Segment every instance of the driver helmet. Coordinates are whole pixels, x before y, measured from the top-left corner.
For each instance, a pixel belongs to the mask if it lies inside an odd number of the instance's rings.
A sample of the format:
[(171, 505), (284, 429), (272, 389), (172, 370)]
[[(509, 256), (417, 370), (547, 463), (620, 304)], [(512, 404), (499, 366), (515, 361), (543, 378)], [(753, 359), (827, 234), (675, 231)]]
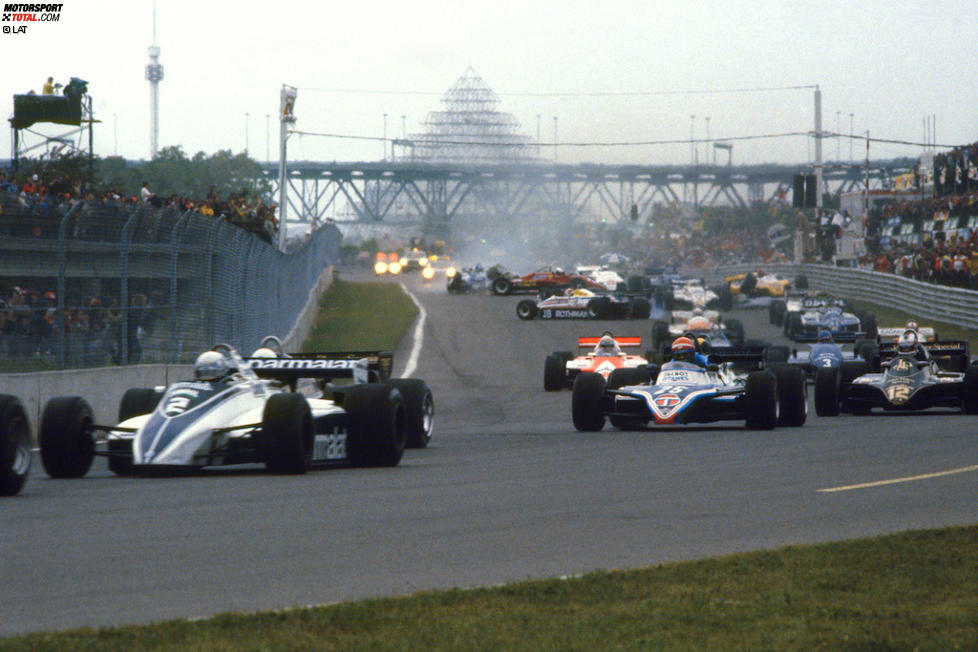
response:
[(482, 271), (483, 269), (483, 267), (481, 263), (477, 263), (474, 269), (477, 271)]
[(692, 361), (695, 350), (694, 341), (687, 337), (679, 337), (671, 344), (671, 356), (673, 360), (680, 361)]
[(699, 316), (703, 315), (703, 311), (701, 307), (695, 307), (692, 312), (693, 315)]
[(256, 358), (273, 359), (279, 356), (271, 349), (266, 347), (262, 347), (257, 349), (252, 353), (251, 358)]
[(554, 273), (559, 275), (563, 275), (565, 273), (563, 268), (559, 267), (555, 267), (553, 270)]
[(704, 317), (694, 317), (687, 322), (687, 329), (693, 331), (704, 331), (710, 329), (710, 323), (708, 319)]
[(224, 355), (217, 351), (206, 351), (198, 356), (195, 362), (194, 367), (195, 378), (198, 380), (217, 380), (227, 375), (230, 370), (230, 365), (228, 360)]
[(595, 351), (596, 355), (601, 355), (610, 356), (619, 355), (620, 350), (614, 338), (609, 335), (603, 335), (600, 339)]
[(917, 343), (916, 333), (912, 330), (907, 330), (899, 338), (897, 342), (897, 349), (899, 353), (911, 353), (916, 351)]
[(831, 333), (828, 329), (823, 329), (818, 332), (817, 337), (817, 341), (823, 343), (829, 343), (833, 342), (833, 338)]
[(919, 332), (919, 328), (917, 322), (911, 320), (906, 323), (905, 330), (910, 331)]

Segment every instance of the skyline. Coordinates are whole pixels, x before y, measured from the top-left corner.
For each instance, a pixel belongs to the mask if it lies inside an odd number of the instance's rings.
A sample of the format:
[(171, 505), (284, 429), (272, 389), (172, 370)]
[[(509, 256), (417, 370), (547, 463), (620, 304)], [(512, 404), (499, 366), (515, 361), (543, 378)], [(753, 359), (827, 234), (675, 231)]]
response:
[[(160, 148), (179, 144), (186, 153), (247, 150), (257, 160), (276, 159), (278, 92), (284, 83), (298, 88), (295, 129), (355, 138), (290, 137), (291, 160), (378, 161), (390, 150), (380, 142), (386, 121), (388, 139), (421, 132), (426, 113), (441, 109), (440, 96), (471, 66), (501, 98), (499, 110), (516, 116), (521, 134), (536, 142), (539, 128), (542, 159), (553, 159), (553, 126), (557, 126), (557, 162), (684, 164), (694, 159), (689, 135), (699, 140), (811, 132), (814, 128), (813, 86), (822, 88), (823, 131), (922, 143), (925, 116), (936, 116), (936, 139), (940, 146), (978, 141), (978, 92), (967, 47), (978, 35), (978, 8), (966, 2), (875, 2), (857, 7), (835, 1), (816, 9), (799, 2), (732, 2), (720, 7), (697, 1), (679, 8), (667, 3), (614, 2), (597, 9), (587, 2), (541, 2), (528, 7), (507, 0), (496, 6), (458, 5), (447, 12), (438, 2), (420, 1), (407, 10), (393, 3), (369, 2), (357, 7), (296, 2), (294, 12), (270, 12), (259, 2), (195, 4), (178, 0), (157, 4), (157, 41), (165, 74), (160, 86)], [(39, 89), (49, 74), (64, 84), (71, 75), (88, 80), (97, 120), (94, 153), (146, 160), (149, 153), (149, 85), (144, 73), (153, 36), (153, 3), (145, 0), (119, 10), (117, 4), (93, 0), (82, 5), (64, 5), (59, 23), (33, 24), (28, 35), (0, 35), (0, 56), (18, 62), (0, 83), (10, 115), (12, 94)], [(807, 163), (813, 158), (811, 137), (794, 136), (734, 142), (734, 164)], [(863, 160), (865, 143), (824, 139), (823, 160)], [(919, 155), (922, 146), (872, 143), (872, 158)], [(675, 144), (580, 147), (565, 143), (645, 143), (677, 140)], [(712, 158), (701, 143), (694, 157)], [(0, 145), (10, 153), (9, 128)]]

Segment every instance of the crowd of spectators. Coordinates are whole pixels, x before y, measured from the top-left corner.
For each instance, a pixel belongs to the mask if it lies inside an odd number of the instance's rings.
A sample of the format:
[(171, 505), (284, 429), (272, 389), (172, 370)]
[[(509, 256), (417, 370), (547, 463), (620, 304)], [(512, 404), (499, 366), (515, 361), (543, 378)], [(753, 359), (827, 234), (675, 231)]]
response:
[(972, 190), (978, 190), (978, 142), (937, 154), (934, 158), (934, 192), (936, 196), (943, 196), (967, 194)]
[[(63, 341), (65, 365), (69, 367), (86, 367), (122, 363), (124, 351), (126, 363), (134, 364), (144, 360), (158, 322), (166, 317), (163, 296), (157, 292), (132, 294), (125, 315), (117, 296), (101, 296), (69, 297), (65, 300), (63, 319), (59, 319), (57, 295), (51, 290), (41, 290), (0, 281), (0, 359), (5, 360), (4, 369), (16, 368), (18, 363), (26, 369), (33, 369), (40, 365), (54, 366), (60, 364)], [(64, 329), (64, 338), (58, 336), (59, 321)]]
[(47, 218), (63, 216), (76, 202), (85, 200), (108, 210), (129, 210), (141, 206), (159, 209), (169, 208), (182, 212), (193, 210), (205, 216), (223, 217), (230, 223), (251, 232), (267, 242), (273, 241), (278, 229), (275, 204), (266, 204), (261, 197), (244, 192), (231, 194), (226, 198), (219, 195), (213, 185), (204, 198), (190, 198), (176, 194), (165, 197), (153, 193), (146, 182), (139, 193), (130, 195), (113, 187), (97, 190), (86, 186), (80, 180), (60, 175), (45, 179), (34, 173), (19, 178), (7, 170), (0, 170), (0, 213)]

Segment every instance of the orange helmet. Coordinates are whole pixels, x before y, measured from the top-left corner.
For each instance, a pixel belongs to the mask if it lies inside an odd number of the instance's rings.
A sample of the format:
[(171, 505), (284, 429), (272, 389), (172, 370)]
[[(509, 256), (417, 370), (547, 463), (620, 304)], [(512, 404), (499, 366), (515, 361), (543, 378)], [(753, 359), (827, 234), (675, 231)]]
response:
[(694, 342), (689, 338), (684, 336), (675, 339), (671, 346), (671, 356), (673, 360), (684, 361), (692, 360), (695, 350)]

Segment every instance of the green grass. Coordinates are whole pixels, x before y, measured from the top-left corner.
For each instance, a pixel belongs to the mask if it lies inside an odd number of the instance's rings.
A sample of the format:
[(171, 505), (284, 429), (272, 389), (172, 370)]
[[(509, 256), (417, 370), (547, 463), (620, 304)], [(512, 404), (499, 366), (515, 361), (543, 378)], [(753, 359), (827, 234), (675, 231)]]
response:
[(0, 650), (190, 649), (199, 650), (538, 650), (675, 649), (686, 650), (945, 650), (978, 648), (978, 526), (902, 533), (892, 536), (737, 555), (626, 572), (596, 572), (576, 579), (532, 581), (485, 589), (434, 591), (403, 598), (377, 599), (253, 615), (223, 615), (209, 620), (37, 635), (0, 640)]
[(398, 285), (387, 283), (356, 283), (336, 279), (320, 300), (319, 311), (311, 332), (300, 350), (307, 351), (393, 350), (418, 314), (417, 307)]

